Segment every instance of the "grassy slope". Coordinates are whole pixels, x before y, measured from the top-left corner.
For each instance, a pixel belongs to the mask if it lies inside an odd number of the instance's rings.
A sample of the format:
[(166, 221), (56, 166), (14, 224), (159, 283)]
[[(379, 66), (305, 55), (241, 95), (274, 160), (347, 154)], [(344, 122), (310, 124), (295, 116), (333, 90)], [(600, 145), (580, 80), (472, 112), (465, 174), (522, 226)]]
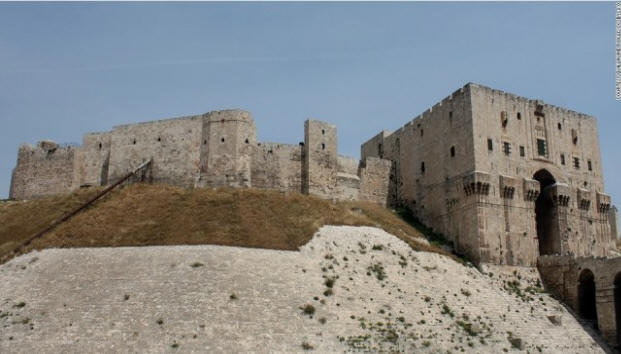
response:
[[(36, 241), (25, 250), (58, 247), (144, 246), (151, 245), (210, 244), (292, 250), (306, 243), (322, 225), (363, 225), (380, 227), (406, 241), (415, 249), (445, 253), (435, 248), (412, 241), (423, 235), (392, 211), (370, 203), (352, 202), (333, 202), (295, 193), (286, 194), (276, 191), (245, 189), (185, 189), (162, 185), (145, 185), (137, 184), (115, 190), (94, 205)], [(73, 194), (23, 202), (8, 202), (0, 204), (0, 256), (16, 247), (18, 240), (24, 240), (44, 226), (92, 195), (96, 191), (81, 191)]]

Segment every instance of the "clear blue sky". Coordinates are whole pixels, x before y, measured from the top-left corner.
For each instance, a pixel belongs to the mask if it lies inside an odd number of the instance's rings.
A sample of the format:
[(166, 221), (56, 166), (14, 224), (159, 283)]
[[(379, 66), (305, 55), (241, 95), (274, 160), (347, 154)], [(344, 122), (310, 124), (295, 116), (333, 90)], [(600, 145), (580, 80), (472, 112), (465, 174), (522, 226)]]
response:
[(0, 197), (6, 197), (19, 143), (50, 139), (60, 142), (80, 142), (83, 132), (108, 130), (118, 124), (207, 112), (214, 109), (241, 108), (253, 112), (260, 140), (296, 143), (303, 140), (303, 121), (310, 117), (335, 123), (339, 130), (339, 153), (358, 157), (361, 142), (383, 129), (394, 130), (467, 82), (475, 82), (598, 116), (606, 188), (617, 205), (621, 199), (621, 103), (614, 100), (614, 2), (602, 3), (126, 3), (0, 3)]

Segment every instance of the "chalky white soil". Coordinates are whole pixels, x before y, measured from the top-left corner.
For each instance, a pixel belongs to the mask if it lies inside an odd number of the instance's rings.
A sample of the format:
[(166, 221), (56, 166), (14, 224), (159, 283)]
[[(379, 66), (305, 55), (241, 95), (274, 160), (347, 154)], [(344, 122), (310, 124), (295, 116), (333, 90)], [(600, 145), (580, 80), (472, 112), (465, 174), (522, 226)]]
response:
[[(377, 228), (325, 226), (298, 252), (213, 246), (191, 246), (124, 248), (54, 249), (27, 254), (0, 266), (0, 353), (7, 353), (220, 352), (304, 352), (303, 345), (316, 352), (371, 351), (500, 353), (522, 351), (556, 353), (589, 353), (602, 351), (566, 310), (548, 295), (537, 292), (535, 271), (523, 268), (508, 269), (488, 268), (485, 274), (440, 255), (413, 251), (395, 237)], [(327, 292), (326, 279), (334, 279), (332, 295)], [(307, 315), (300, 309), (307, 305), (315, 311)]]

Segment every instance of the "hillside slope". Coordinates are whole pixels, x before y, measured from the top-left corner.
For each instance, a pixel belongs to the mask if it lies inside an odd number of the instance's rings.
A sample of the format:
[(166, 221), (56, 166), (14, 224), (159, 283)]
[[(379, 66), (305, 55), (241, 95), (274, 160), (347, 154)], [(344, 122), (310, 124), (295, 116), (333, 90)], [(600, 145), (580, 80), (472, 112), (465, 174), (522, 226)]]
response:
[(478, 353), (527, 352), (562, 353), (599, 353), (603, 352), (565, 309), (547, 294), (541, 292), (534, 269), (498, 268), (483, 273), (436, 253), (414, 251), (399, 239), (379, 229), (368, 227), (324, 226), (299, 252), (205, 245), (193, 246), (51, 249), (20, 256), (0, 267), (0, 353), (109, 352), (287, 352), (383, 351), (445, 353), (467, 352)]
[[(374, 204), (358, 202), (333, 202), (302, 194), (284, 194), (277, 191), (223, 188), (219, 189), (186, 189), (164, 185), (133, 184), (113, 191), (89, 208), (34, 242), (25, 250), (61, 247), (90, 247), (211, 244), (289, 250), (294, 250), (309, 241), (314, 233), (325, 224), (380, 227), (404, 240), (416, 249), (444, 253), (438, 249), (427, 245), (420, 232), (404, 221), (394, 212)], [(97, 189), (82, 191), (72, 194), (22, 202), (0, 202), (0, 257), (15, 248), (19, 243), (96, 193)]]

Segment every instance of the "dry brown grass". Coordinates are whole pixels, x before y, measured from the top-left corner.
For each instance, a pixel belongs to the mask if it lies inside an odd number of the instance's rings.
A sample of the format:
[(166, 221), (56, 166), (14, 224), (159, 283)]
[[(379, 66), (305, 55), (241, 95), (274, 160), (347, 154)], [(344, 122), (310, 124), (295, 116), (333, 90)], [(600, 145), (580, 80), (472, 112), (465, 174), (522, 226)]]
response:
[[(170, 186), (136, 184), (115, 190), (89, 208), (34, 242), (24, 250), (58, 247), (85, 247), (210, 244), (290, 250), (294, 250), (309, 241), (313, 234), (323, 225), (377, 226), (406, 241), (415, 249), (447, 254), (435, 248), (412, 241), (422, 235), (392, 211), (370, 203), (350, 202), (333, 202), (310, 196), (293, 193), (287, 194), (276, 191), (225, 188), (217, 189), (184, 189)], [(0, 246), (3, 253), (13, 249), (17, 241), (25, 239), (45, 225), (32, 223), (44, 214), (46, 222), (52, 221), (95, 192), (91, 191), (25, 202), (10, 202), (5, 205), (0, 204)]]

